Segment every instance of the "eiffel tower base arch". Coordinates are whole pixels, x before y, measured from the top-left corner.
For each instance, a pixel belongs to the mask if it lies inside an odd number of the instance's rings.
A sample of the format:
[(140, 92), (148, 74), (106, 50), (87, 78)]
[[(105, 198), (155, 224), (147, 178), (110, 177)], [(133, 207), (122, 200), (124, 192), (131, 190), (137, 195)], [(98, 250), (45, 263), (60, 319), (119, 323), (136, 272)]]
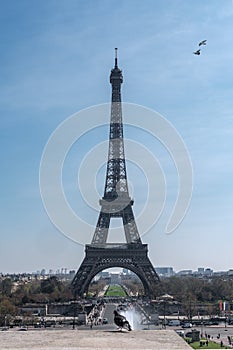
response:
[(97, 245), (91, 244), (85, 246), (85, 257), (72, 282), (72, 286), (75, 297), (84, 297), (93, 278), (100, 272), (108, 268), (117, 267), (125, 268), (135, 273), (139, 278), (143, 284), (145, 296), (152, 298), (156, 297), (156, 287), (158, 286), (159, 278), (152, 265), (148, 257), (148, 251), (147, 244), (137, 243), (130, 243), (128, 244), (111, 244)]

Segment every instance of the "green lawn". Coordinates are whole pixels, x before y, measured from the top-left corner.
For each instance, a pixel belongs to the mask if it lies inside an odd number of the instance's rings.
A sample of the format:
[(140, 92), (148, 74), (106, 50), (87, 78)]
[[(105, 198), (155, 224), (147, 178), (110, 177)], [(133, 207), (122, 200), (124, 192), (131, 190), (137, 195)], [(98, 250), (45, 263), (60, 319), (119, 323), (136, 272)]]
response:
[(119, 285), (110, 285), (105, 293), (105, 296), (113, 297), (117, 296), (122, 297), (126, 297), (127, 295), (123, 288)]
[(210, 341), (208, 342), (208, 346), (205, 345), (200, 347), (200, 342), (198, 341), (199, 342), (195, 342), (188, 344), (194, 349), (203, 349), (201, 350), (206, 349), (230, 349), (230, 348), (225, 346), (221, 347), (220, 344), (216, 343), (212, 341)]

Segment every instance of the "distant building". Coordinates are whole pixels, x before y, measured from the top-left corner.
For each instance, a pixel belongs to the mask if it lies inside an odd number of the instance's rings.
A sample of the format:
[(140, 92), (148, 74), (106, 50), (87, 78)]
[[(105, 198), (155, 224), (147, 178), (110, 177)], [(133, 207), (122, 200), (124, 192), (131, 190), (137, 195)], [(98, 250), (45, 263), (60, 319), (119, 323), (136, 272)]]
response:
[(155, 270), (158, 275), (162, 277), (170, 277), (174, 275), (175, 274), (172, 267), (155, 267)]
[(97, 275), (100, 275), (101, 278), (108, 278), (110, 275), (111, 274), (107, 271), (102, 271)]
[(102, 271), (100, 272), (94, 277), (94, 281), (105, 280), (105, 282), (110, 280), (110, 273), (107, 271)]
[(229, 271), (225, 272), (227, 271), (215, 271), (217, 272), (213, 272), (213, 275), (216, 277), (222, 277), (228, 275)]
[(185, 276), (192, 275), (193, 274), (192, 270), (182, 270), (178, 272), (177, 275), (181, 276)]
[(213, 274), (213, 270), (209, 268), (206, 268), (204, 273), (206, 277), (207, 276), (212, 276)]
[(120, 284), (121, 282), (121, 278), (120, 274), (116, 273), (111, 273), (110, 276), (111, 280), (111, 284)]
[(70, 270), (69, 273), (70, 277), (73, 278), (76, 272), (75, 270)]

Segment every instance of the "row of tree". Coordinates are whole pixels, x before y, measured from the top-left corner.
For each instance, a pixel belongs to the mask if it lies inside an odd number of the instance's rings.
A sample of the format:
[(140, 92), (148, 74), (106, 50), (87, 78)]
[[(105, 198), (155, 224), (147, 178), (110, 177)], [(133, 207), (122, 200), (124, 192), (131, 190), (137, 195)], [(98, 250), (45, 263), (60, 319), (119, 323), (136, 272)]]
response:
[(177, 300), (181, 302), (189, 298), (195, 300), (200, 303), (215, 303), (221, 300), (233, 301), (233, 279), (231, 278), (215, 277), (211, 278), (201, 279), (193, 277), (173, 277), (167, 278), (162, 281), (160, 292), (164, 293), (165, 292), (174, 296)]
[[(233, 278), (214, 277), (210, 279), (205, 278), (201, 279), (193, 277), (182, 277), (174, 276), (169, 278), (163, 278), (160, 283), (157, 287), (157, 295), (159, 296), (164, 294), (168, 294), (173, 296), (176, 301), (182, 302), (185, 300), (190, 299), (195, 300), (199, 303), (215, 303), (220, 300), (224, 300), (233, 301)], [(127, 280), (123, 282), (135, 295), (143, 295), (143, 287), (141, 283), (137, 280)]]
[(28, 303), (38, 303), (59, 302), (71, 300), (73, 296), (71, 291), (70, 284), (66, 282), (60, 281), (54, 276), (42, 281), (36, 280), (25, 283), (21, 283), (16, 287), (13, 282), (12, 278), (5, 278), (0, 281), (0, 324), (3, 325), (5, 321), (6, 316), (9, 315), (14, 316), (19, 314), (22, 306)]
[[(158, 296), (166, 293), (172, 295), (176, 300), (181, 302), (188, 297), (201, 303), (213, 303), (222, 300), (233, 301), (233, 278), (227, 278), (217, 277), (209, 279), (200, 279), (192, 277), (175, 277), (165, 278), (158, 284), (157, 293)], [(33, 280), (26, 283), (22, 283), (15, 289), (11, 278), (7, 278), (0, 280), (0, 302), (6, 298), (12, 301), (15, 306), (23, 305), (23, 304), (31, 302), (55, 302), (66, 301), (72, 299), (72, 293), (69, 282), (65, 281), (60, 281), (57, 277), (53, 276), (44, 280)], [(143, 286), (139, 280), (135, 279), (136, 280), (128, 280), (124, 281), (124, 285), (135, 295), (143, 295)], [(102, 280), (98, 283), (93, 283), (89, 289), (96, 296), (103, 288), (105, 284)]]
[[(201, 279), (189, 277), (171, 277), (162, 280), (158, 286), (157, 295), (167, 294), (172, 295), (175, 300), (182, 304), (187, 313), (194, 314), (196, 305), (205, 304), (209, 304), (210, 312), (216, 312), (219, 304), (220, 300), (231, 302), (233, 301), (233, 279), (229, 278), (216, 277), (209, 279)], [(0, 280), (0, 318), (4, 318), (6, 314), (17, 315), (21, 307), (27, 303), (42, 303), (63, 302), (74, 299), (73, 297), (69, 282), (61, 281), (54, 276), (44, 280), (34, 280), (27, 283), (22, 283), (15, 287), (11, 278), (7, 278)], [(143, 295), (143, 286), (139, 280), (125, 280), (124, 284), (128, 291), (135, 295)], [(91, 284), (89, 290), (93, 296), (98, 295), (106, 284), (101, 280), (100, 282)]]

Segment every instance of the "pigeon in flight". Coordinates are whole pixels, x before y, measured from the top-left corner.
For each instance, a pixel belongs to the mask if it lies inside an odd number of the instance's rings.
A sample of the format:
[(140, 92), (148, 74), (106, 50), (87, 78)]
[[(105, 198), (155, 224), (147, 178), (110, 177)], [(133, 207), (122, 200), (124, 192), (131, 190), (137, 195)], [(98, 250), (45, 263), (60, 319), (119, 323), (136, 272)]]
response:
[(199, 44), (199, 46), (206, 45), (207, 40), (202, 40)]
[(114, 323), (118, 326), (121, 331), (123, 327), (124, 328), (128, 329), (128, 331), (131, 331), (132, 329), (129, 323), (125, 317), (117, 312), (118, 311), (114, 310)]
[(193, 52), (193, 54), (198, 55), (200, 55), (201, 51), (199, 48), (197, 51)]

